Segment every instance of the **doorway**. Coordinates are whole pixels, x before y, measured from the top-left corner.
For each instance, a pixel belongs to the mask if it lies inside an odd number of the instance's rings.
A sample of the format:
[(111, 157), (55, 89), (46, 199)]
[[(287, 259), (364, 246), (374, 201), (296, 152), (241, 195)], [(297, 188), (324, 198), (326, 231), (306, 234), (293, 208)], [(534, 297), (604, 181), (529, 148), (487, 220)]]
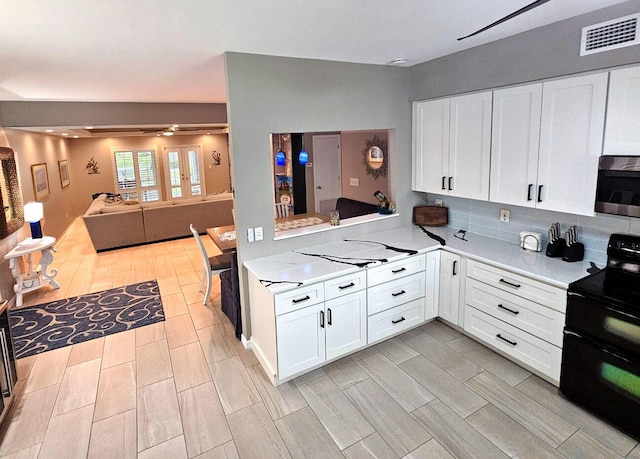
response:
[(328, 214), (329, 211), (335, 208), (337, 200), (342, 194), (341, 185), (341, 158), (340, 135), (315, 135), (313, 139), (314, 187), (315, 185), (314, 196), (315, 211), (319, 213)]
[(202, 173), (203, 169), (203, 161), (200, 146), (173, 146), (164, 148), (164, 154), (166, 194), (168, 199), (177, 200), (187, 199), (193, 197), (204, 196), (205, 192)]

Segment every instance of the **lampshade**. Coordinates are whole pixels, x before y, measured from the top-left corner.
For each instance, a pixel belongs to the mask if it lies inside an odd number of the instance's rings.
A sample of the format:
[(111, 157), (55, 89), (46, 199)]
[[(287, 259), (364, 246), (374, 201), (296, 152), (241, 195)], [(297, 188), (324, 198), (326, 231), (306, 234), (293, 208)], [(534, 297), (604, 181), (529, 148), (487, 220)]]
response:
[(298, 159), (299, 159), (299, 163), (302, 165), (306, 165), (308, 162), (308, 152), (304, 149), (300, 151)]
[(275, 156), (276, 158), (276, 165), (279, 166), (284, 166), (286, 160), (284, 152), (281, 151), (283, 150), (279, 150), (276, 154)]
[(24, 217), (25, 221), (30, 222), (36, 222), (40, 221), (43, 217), (43, 204), (39, 202), (27, 202), (24, 207)]

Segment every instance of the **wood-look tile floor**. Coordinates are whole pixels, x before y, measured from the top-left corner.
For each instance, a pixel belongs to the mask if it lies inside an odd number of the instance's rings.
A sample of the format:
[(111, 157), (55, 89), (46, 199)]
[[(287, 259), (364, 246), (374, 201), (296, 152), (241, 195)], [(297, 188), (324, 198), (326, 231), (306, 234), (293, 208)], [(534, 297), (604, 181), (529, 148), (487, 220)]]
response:
[[(271, 386), (252, 352), (244, 350), (219, 307), (219, 286), (205, 307), (199, 292), (200, 261), (195, 242), (191, 238), (95, 254), (81, 219), (76, 221), (58, 243), (54, 264), (58, 271), (59, 290), (44, 288), (25, 297), (25, 306), (152, 279), (158, 279), (167, 321), (18, 360), (17, 398), (0, 441), (0, 458), (180, 458), (184, 457), (217, 458), (323, 457), (434, 458), (567, 457), (586, 458), (621, 457), (640, 458), (640, 448), (635, 441), (562, 398), (556, 388), (440, 322), (432, 322), (276, 387)], [(204, 238), (211, 255), (217, 251), (209, 239)]]

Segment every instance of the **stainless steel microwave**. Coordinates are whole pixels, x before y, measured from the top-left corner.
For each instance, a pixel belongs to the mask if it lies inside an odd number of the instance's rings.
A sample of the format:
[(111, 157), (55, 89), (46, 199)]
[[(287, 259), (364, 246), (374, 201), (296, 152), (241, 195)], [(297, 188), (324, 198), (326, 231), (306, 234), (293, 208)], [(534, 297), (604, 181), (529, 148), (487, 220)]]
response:
[(595, 208), (596, 212), (636, 217), (640, 217), (640, 156), (601, 156), (599, 163)]

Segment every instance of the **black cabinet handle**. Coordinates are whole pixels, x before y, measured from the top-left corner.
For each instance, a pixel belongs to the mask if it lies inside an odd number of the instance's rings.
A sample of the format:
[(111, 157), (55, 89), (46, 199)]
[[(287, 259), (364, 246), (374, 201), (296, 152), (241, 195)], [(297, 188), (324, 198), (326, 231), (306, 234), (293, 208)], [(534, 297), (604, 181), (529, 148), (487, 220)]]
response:
[(353, 287), (356, 285), (352, 282), (348, 284), (343, 286), (338, 286), (339, 290), (342, 290)]
[(453, 276), (457, 275), (457, 260), (454, 260), (452, 266), (452, 274)]
[(446, 176), (443, 176), (442, 179), (442, 190), (445, 190), (446, 188), (446, 183), (445, 185), (446, 180)]
[(538, 195), (537, 202), (542, 202), (541, 194), (542, 192), (543, 185), (539, 185), (538, 188)]
[(509, 312), (515, 315), (519, 314), (519, 311), (511, 309), (506, 307), (501, 304), (498, 304), (498, 308), (500, 308)]
[(453, 189), (452, 186), (452, 181), (453, 177), (449, 177), (448, 180), (448, 190), (452, 190)]
[(513, 346), (516, 346), (517, 344), (517, 342), (509, 340), (503, 337), (499, 334), (497, 334), (496, 337), (504, 341)]
[(406, 320), (404, 316), (399, 319), (397, 320), (392, 320), (392, 323), (395, 324), (399, 323)]
[(310, 298), (307, 294), (307, 296), (298, 299), (294, 299), (293, 298), (292, 303), (295, 304), (306, 301), (310, 299)]
[(405, 269), (407, 268), (403, 267), (402, 268), (390, 271), (394, 274), (395, 274), (402, 272), (407, 270)]
[(401, 290), (401, 291), (396, 293), (392, 293), (392, 296), (395, 297), (405, 294), (406, 292), (405, 290)]
[(533, 184), (529, 184), (528, 187), (527, 197), (527, 201), (531, 201), (532, 199), (531, 195)]
[(328, 308), (327, 311), (327, 322), (330, 327), (332, 324), (332, 312), (330, 308)]
[(324, 311), (320, 311), (320, 327), (324, 329), (325, 323)]
[(501, 283), (505, 284), (514, 288), (519, 288), (522, 286), (519, 284), (517, 284), (507, 281), (506, 280), (501, 278), (499, 281)]

